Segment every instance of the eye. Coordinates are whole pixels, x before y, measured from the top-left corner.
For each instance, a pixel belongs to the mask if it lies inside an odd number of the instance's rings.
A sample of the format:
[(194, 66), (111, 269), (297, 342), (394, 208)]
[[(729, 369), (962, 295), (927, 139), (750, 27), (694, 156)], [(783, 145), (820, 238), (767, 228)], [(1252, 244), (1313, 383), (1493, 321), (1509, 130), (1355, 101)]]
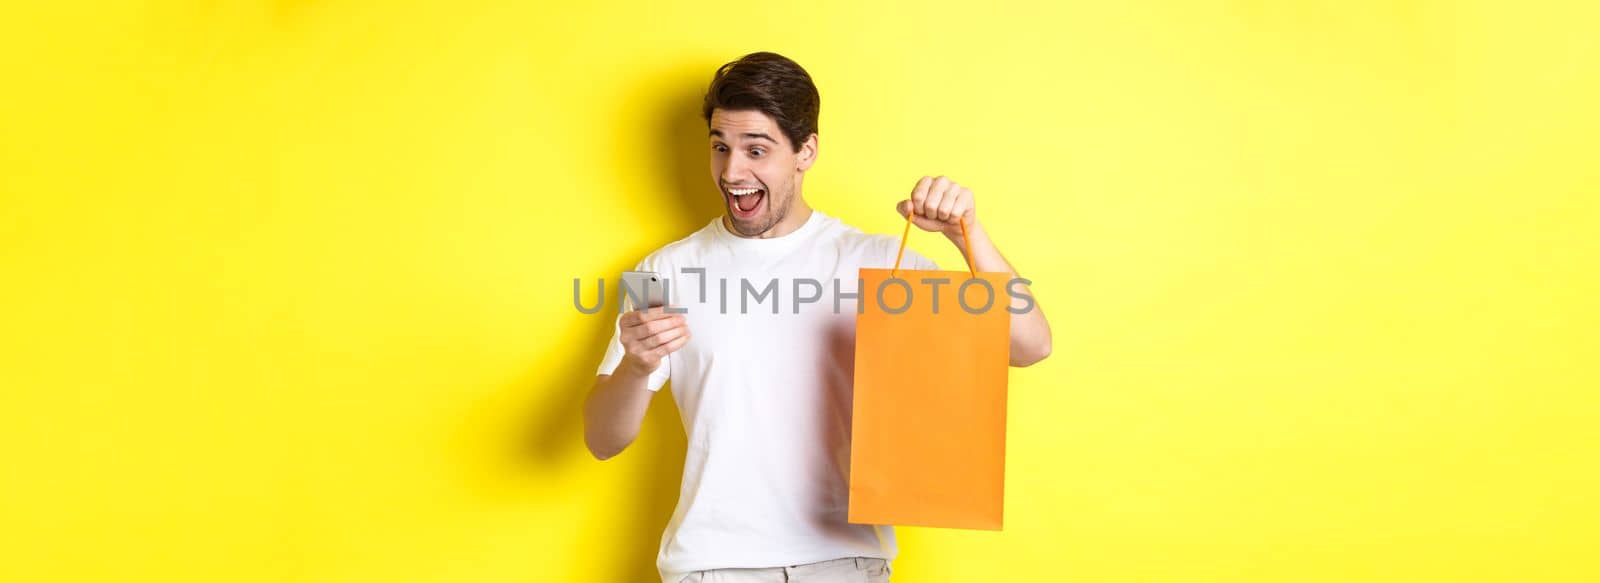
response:
[(721, 153), (725, 153), (727, 150), (726, 146), (719, 144), (713, 144), (712, 149), (716, 152)]
[(753, 157), (758, 157), (764, 154), (765, 152), (764, 148), (752, 148), (750, 152)]

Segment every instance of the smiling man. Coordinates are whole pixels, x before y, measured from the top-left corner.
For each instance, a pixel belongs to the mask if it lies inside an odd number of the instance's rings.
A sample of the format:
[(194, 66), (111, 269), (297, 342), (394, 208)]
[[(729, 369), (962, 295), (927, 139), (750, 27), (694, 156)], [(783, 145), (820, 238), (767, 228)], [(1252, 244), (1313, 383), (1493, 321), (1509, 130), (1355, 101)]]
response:
[[(619, 454), (637, 436), (651, 397), (669, 381), (689, 439), (678, 503), (664, 534), (657, 561), (664, 582), (739, 581), (887, 581), (897, 550), (892, 527), (847, 522), (853, 363), (858, 269), (891, 267), (899, 249), (898, 237), (866, 234), (810, 207), (802, 193), (804, 174), (817, 162), (819, 95), (808, 73), (792, 60), (772, 53), (753, 53), (718, 69), (703, 102), (712, 178), (725, 203), (726, 214), (642, 259), (637, 269), (658, 272), (671, 281), (670, 296), (682, 313), (656, 308), (622, 314), (585, 405), (585, 441), (599, 460)], [(921, 229), (944, 234), (962, 252), (962, 219), (970, 237), (970, 261), (978, 271), (1016, 274), (985, 231), (971, 191), (946, 178), (924, 176), (895, 209)], [(1023, 285), (1012, 300), (1010, 359), (1013, 366), (1031, 365), (1049, 355), (1051, 335), (1045, 316)], [(907, 249), (905, 264), (911, 269), (938, 269), (929, 259)]]

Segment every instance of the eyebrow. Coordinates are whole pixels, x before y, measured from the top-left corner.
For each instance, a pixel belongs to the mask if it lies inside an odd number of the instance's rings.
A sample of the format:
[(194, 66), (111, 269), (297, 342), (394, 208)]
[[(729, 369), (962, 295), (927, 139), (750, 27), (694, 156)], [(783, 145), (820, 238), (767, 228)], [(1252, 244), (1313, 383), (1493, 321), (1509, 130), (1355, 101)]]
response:
[[(747, 132), (739, 134), (742, 137), (752, 139), (764, 139), (776, 145), (777, 141), (767, 134), (760, 132)], [(709, 134), (712, 137), (723, 138), (725, 137), (721, 130), (717, 129), (712, 129)]]

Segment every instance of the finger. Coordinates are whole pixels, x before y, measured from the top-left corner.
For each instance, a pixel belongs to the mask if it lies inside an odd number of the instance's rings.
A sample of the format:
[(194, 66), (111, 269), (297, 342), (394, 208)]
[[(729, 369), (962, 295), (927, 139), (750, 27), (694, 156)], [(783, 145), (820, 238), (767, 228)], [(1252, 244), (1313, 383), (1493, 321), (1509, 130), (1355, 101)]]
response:
[(681, 316), (674, 315), (671, 317), (663, 318), (647, 322), (638, 327), (638, 336), (643, 337), (648, 337), (673, 328), (685, 327), (685, 322)]
[(929, 193), (924, 202), (923, 206), (919, 208), (919, 215), (928, 218), (934, 218), (937, 212), (938, 206), (949, 193), (949, 188), (950, 182), (946, 177), (941, 176), (935, 179), (929, 190)]
[(653, 349), (670, 342), (689, 333), (687, 327), (675, 327), (646, 338), (641, 341), (643, 345), (649, 349)]
[(970, 200), (974, 193), (963, 187), (957, 187), (954, 194), (950, 195), (950, 203), (943, 208), (939, 208), (944, 218), (944, 223), (955, 223), (955, 219), (960, 218), (960, 209), (966, 206), (966, 200)]
[(964, 189), (952, 182), (952, 187), (946, 196), (941, 200), (936, 214), (939, 220), (947, 222), (951, 222), (954, 217), (951, 211), (964, 195)]
[(624, 313), (619, 320), (619, 326), (625, 328), (636, 326), (641, 323), (641, 312), (635, 310), (631, 310)]
[(690, 335), (685, 335), (658, 347), (653, 351), (663, 356), (675, 352), (684, 346), (690, 339)]
[(935, 179), (934, 185), (930, 189), (930, 195), (924, 210), (924, 216), (931, 218), (936, 218), (939, 207), (944, 201), (954, 194), (954, 189), (957, 185), (954, 181), (944, 176), (941, 176)]
[(685, 335), (690, 333), (686, 324), (671, 325), (671, 320), (659, 320), (632, 328), (625, 332), (622, 341), (625, 349), (631, 353), (649, 353), (653, 348), (677, 335)]
[(969, 191), (964, 191), (963, 194), (951, 208), (950, 211), (951, 222), (956, 222), (960, 220), (965, 220), (969, 225), (971, 221), (967, 219), (967, 214), (971, 212), (973, 203), (973, 194)]
[(663, 329), (659, 325), (653, 326), (651, 322), (646, 322), (625, 330), (624, 335), (628, 338), (635, 340), (641, 340), (649, 337), (659, 332)]
[(907, 199), (897, 204), (896, 209), (898, 213), (902, 215), (903, 218), (908, 217), (913, 209), (913, 204), (911, 200)]
[(640, 323), (647, 323), (668, 318), (675, 317), (681, 315), (666, 312), (664, 307), (658, 306), (649, 308), (645, 310), (641, 310), (639, 319)]
[(911, 195), (912, 210), (915, 214), (922, 215), (923, 203), (934, 180), (932, 177), (924, 176), (918, 182)]
[(657, 318), (652, 317), (648, 311), (643, 309), (639, 309), (628, 312), (624, 317), (620, 324), (624, 331), (644, 325)]

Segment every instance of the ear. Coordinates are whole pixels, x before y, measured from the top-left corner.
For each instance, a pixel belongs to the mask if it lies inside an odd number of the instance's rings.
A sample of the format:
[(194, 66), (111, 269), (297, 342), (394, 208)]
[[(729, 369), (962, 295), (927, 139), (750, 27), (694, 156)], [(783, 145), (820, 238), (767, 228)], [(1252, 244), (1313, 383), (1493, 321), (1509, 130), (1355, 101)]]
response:
[(816, 160), (818, 152), (818, 135), (813, 132), (801, 145), (800, 151), (797, 154), (797, 171), (801, 172), (805, 172), (813, 165)]

